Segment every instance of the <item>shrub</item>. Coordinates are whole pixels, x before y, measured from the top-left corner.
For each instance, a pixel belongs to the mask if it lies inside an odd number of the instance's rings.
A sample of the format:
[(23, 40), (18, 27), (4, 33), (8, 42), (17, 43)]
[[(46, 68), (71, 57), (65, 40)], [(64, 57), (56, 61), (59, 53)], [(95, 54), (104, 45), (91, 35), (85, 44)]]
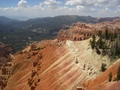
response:
[(35, 90), (36, 87), (35, 86), (31, 86), (31, 90)]
[(104, 63), (102, 63), (101, 68), (101, 69), (103, 73), (106, 69), (106, 64)]
[(112, 72), (110, 72), (109, 75), (109, 82), (113, 81), (112, 80)]
[(33, 65), (34, 68), (38, 63), (39, 62), (34, 62)]
[(120, 79), (120, 66), (118, 67), (117, 76), (117, 81), (119, 81)]
[(96, 53), (100, 55), (101, 53), (99, 49), (97, 47), (96, 49)]
[(37, 72), (36, 71), (32, 71), (31, 78), (33, 78), (36, 74)]
[(28, 84), (31, 88), (31, 86), (33, 82), (33, 81), (30, 77), (28, 80)]

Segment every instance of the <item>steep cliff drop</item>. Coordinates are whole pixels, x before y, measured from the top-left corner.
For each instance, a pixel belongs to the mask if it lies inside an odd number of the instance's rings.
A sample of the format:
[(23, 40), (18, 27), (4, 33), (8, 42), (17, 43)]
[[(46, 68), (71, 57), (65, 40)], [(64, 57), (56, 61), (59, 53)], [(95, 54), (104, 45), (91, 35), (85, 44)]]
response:
[(9, 70), (10, 70), (12, 66), (12, 62), (13, 58), (12, 59), (13, 55), (11, 54), (13, 51), (13, 50), (11, 46), (12, 45), (5, 45), (4, 43), (0, 42), (0, 90), (3, 90), (7, 85), (8, 78), (10, 77), (10, 73)]

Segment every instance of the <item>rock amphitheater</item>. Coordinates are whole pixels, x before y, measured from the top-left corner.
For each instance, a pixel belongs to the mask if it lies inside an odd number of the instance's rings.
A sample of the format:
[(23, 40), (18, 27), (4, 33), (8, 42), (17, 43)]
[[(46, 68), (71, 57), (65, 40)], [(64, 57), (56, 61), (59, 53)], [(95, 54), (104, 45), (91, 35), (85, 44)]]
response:
[(120, 30), (120, 20), (115, 20), (112, 22), (105, 22), (101, 23), (93, 24), (80, 23), (80, 22), (72, 24), (72, 25), (68, 27), (67, 25), (67, 29), (64, 28), (60, 30), (59, 34), (58, 32), (58, 38), (57, 36), (58, 40), (59, 41), (70, 40), (74, 41), (78, 41), (85, 40), (89, 38), (93, 35), (97, 35), (98, 33), (98, 31), (100, 31), (104, 32), (106, 28), (110, 31), (114, 32), (119, 28)]

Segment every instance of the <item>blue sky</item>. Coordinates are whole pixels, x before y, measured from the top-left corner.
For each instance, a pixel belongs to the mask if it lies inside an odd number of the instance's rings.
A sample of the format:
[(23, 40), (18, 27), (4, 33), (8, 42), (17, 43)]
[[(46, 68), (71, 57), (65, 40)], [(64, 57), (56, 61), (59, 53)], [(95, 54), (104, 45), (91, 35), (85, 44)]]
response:
[[(17, 6), (17, 5), (20, 0), (0, 0), (0, 7), (8, 7), (15, 6), (13, 7)], [(43, 0), (27, 0), (28, 4), (31, 6), (33, 6), (39, 4), (39, 3), (45, 1)]]
[(51, 16), (51, 17), (59, 15), (77, 15), (99, 17), (111, 17), (120, 16), (120, 0), (0, 0), (0, 16), (5, 16), (19, 19), (23, 19), (19, 17), (24, 17), (24, 19), (40, 17), (44, 17)]

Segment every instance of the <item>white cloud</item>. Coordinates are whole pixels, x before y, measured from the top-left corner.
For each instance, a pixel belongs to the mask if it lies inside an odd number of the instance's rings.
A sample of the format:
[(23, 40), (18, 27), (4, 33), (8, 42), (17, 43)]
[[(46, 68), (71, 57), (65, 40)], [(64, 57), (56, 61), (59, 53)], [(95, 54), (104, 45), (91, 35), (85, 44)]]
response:
[(54, 0), (45, 0), (43, 3), (44, 7), (50, 9), (56, 9), (59, 5), (59, 4), (63, 3), (62, 2)]
[(52, 0), (45, 0), (44, 3), (46, 5), (50, 5), (52, 6), (57, 5), (62, 3), (60, 1)]
[(72, 5), (70, 6), (75, 5), (83, 5), (87, 4), (86, 0), (70, 0), (66, 2), (65, 5)]
[(120, 4), (117, 8), (117, 11), (120, 12)]
[(17, 3), (19, 4), (15, 7), (6, 7), (4, 8), (0, 7), (0, 14), (3, 15), (9, 15), (20, 16), (33, 17), (31, 18), (38, 17), (54, 16), (59, 15), (83, 15), (88, 16), (88, 15), (96, 17), (109, 16), (120, 16), (120, 0), (68, 0), (64, 3), (59, 0), (46, 0), (42, 2), (40, 2), (40, 4), (32, 6), (29, 6), (27, 2), (29, 0), (21, 0)]
[(86, 11), (86, 8), (83, 6), (78, 5), (77, 7), (76, 5), (76, 10), (79, 11)]
[(90, 8), (89, 10), (92, 12), (98, 11), (94, 8)]
[(22, 0), (18, 2), (18, 7), (25, 8), (29, 7), (28, 6), (27, 1), (26, 0)]
[(36, 5), (31, 8), (34, 10), (40, 11), (45, 9), (41, 6), (44, 4), (40, 3), (39, 5)]
[(95, 6), (99, 6), (103, 7), (106, 6), (110, 6), (108, 7), (113, 6), (120, 5), (120, 0), (69, 0), (67, 1), (66, 1), (65, 5), (72, 5), (70, 6), (75, 5), (87, 6), (85, 7), (89, 6), (93, 6), (91, 7)]

